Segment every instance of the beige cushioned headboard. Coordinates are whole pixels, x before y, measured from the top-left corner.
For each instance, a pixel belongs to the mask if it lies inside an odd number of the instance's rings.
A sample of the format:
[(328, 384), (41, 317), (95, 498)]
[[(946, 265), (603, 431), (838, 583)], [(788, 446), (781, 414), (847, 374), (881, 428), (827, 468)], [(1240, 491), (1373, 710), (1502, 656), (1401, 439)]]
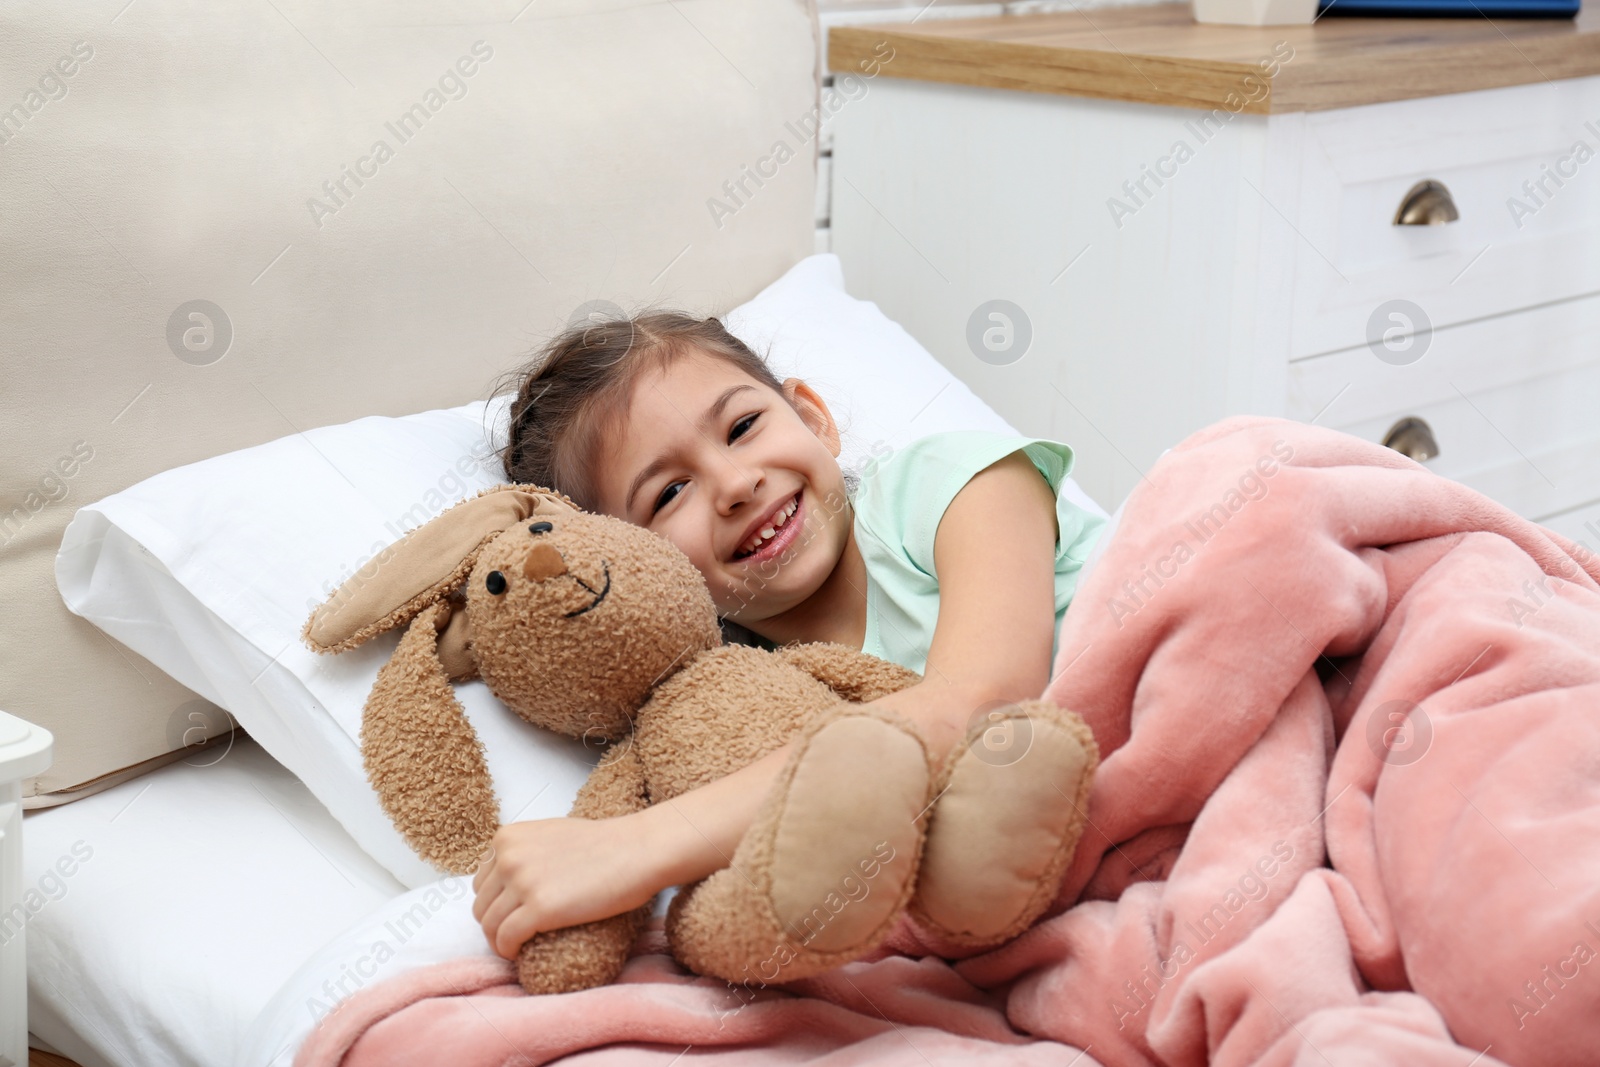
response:
[(181, 711), (195, 696), (64, 608), (53, 583), (53, 556), (74, 509), (162, 470), (307, 429), (371, 414), (403, 414), (477, 399), (586, 302), (660, 303), (716, 314), (751, 296), (812, 249), (814, 144), (790, 144), (796, 156), (746, 192), (733, 214), (709, 207), (802, 118), (816, 105), (814, 17), (805, 0), (678, 0), (672, 3), (438, 0), (162, 2), (126, 5), (8, 5), (0, 19), (0, 413), (0, 708), (46, 726), (56, 735), (55, 765), (24, 789), (34, 808), (75, 798), (159, 764), (181, 745)]

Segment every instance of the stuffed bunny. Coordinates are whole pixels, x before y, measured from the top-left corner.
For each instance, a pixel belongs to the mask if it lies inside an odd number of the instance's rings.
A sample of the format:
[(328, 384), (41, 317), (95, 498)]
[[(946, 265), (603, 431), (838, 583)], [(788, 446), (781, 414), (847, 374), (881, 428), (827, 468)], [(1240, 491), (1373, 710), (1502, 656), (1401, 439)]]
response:
[[(715, 608), (702, 576), (668, 540), (638, 526), (581, 511), (562, 495), (530, 486), (504, 486), (458, 504), (392, 546), (312, 614), (302, 636), (318, 652), (342, 652), (388, 630), (408, 626), (365, 705), (361, 738), (365, 768), (385, 810), (417, 853), (444, 872), (473, 872), (499, 825), (499, 809), (481, 748), (450, 683), (480, 677), (497, 697), (529, 723), (574, 738), (611, 742), (572, 807), (572, 816), (600, 819), (634, 812), (724, 776), (793, 741), (791, 755), (727, 868), (679, 892), (667, 914), (667, 935), (676, 958), (693, 971), (739, 983), (792, 981), (858, 958), (878, 945), (907, 908), (931, 932), (960, 947), (987, 947), (1017, 935), (1045, 910), (1077, 842), (1098, 750), (1080, 718), (1039, 700), (995, 707), (941, 765), (933, 765), (917, 728), (900, 717), (863, 704), (919, 681), (915, 673), (840, 645), (802, 644), (771, 651), (722, 643)], [(570, 991), (607, 983), (618, 974), (650, 908), (534, 937), (518, 953), (518, 979), (529, 993)], [(995, 758), (983, 732), (1028, 739), (1022, 758)]]

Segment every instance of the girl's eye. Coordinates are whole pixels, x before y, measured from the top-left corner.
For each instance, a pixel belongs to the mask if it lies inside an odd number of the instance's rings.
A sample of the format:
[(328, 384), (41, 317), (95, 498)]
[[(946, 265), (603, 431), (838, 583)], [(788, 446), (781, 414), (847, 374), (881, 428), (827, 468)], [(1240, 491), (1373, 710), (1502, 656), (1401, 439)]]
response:
[[(736, 421), (730, 429), (729, 436), (730, 443), (742, 436), (752, 427), (759, 417), (759, 413), (754, 413), (743, 417)], [(658, 497), (653, 506), (652, 514), (658, 512), (674, 499), (678, 491), (682, 489), (685, 483), (681, 482), (676, 482), (667, 486)]]
[(667, 505), (677, 495), (676, 491), (681, 489), (684, 483), (680, 482), (676, 482), (666, 487), (656, 501), (653, 511), (657, 512)]

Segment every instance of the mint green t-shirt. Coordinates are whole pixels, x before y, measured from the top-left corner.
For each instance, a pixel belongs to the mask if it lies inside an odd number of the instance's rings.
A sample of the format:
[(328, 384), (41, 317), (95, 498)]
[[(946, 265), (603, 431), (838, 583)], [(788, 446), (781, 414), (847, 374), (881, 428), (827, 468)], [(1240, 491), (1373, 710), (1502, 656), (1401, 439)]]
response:
[(867, 625), (862, 651), (923, 673), (938, 616), (939, 584), (934, 563), (935, 534), (947, 506), (974, 475), (1016, 451), (1023, 451), (1048, 483), (1057, 500), (1058, 537), (1055, 554), (1055, 635), (1059, 639), (1060, 623), (1075, 591), (1079, 570), (1103, 528), (1106, 519), (1081, 508), (1061, 495), (1061, 488), (1073, 466), (1073, 451), (1063, 443), (978, 431), (952, 431), (924, 437), (869, 464), (853, 494), (854, 532), (867, 569)]

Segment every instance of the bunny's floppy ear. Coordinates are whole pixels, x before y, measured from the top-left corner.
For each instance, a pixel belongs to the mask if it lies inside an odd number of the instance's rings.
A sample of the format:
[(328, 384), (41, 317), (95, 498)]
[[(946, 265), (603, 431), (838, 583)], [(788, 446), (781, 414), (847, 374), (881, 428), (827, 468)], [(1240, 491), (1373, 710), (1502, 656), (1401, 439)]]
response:
[(450, 614), (449, 605), (438, 603), (423, 608), (404, 634), (393, 657), (381, 669), (364, 709), (360, 739), (364, 768), (384, 810), (414, 851), (437, 869), (460, 875), (474, 871), (500, 824), (498, 806), (482, 745), (464, 712), (435, 650)]
[(375, 636), (407, 623), (426, 607), (444, 599), (464, 584), (484, 544), (496, 534), (535, 515), (569, 514), (579, 509), (566, 496), (539, 487), (512, 485), (493, 488), (456, 505), (411, 532), (372, 559), (309, 617), (301, 636), (315, 652), (339, 652), (354, 648)]

